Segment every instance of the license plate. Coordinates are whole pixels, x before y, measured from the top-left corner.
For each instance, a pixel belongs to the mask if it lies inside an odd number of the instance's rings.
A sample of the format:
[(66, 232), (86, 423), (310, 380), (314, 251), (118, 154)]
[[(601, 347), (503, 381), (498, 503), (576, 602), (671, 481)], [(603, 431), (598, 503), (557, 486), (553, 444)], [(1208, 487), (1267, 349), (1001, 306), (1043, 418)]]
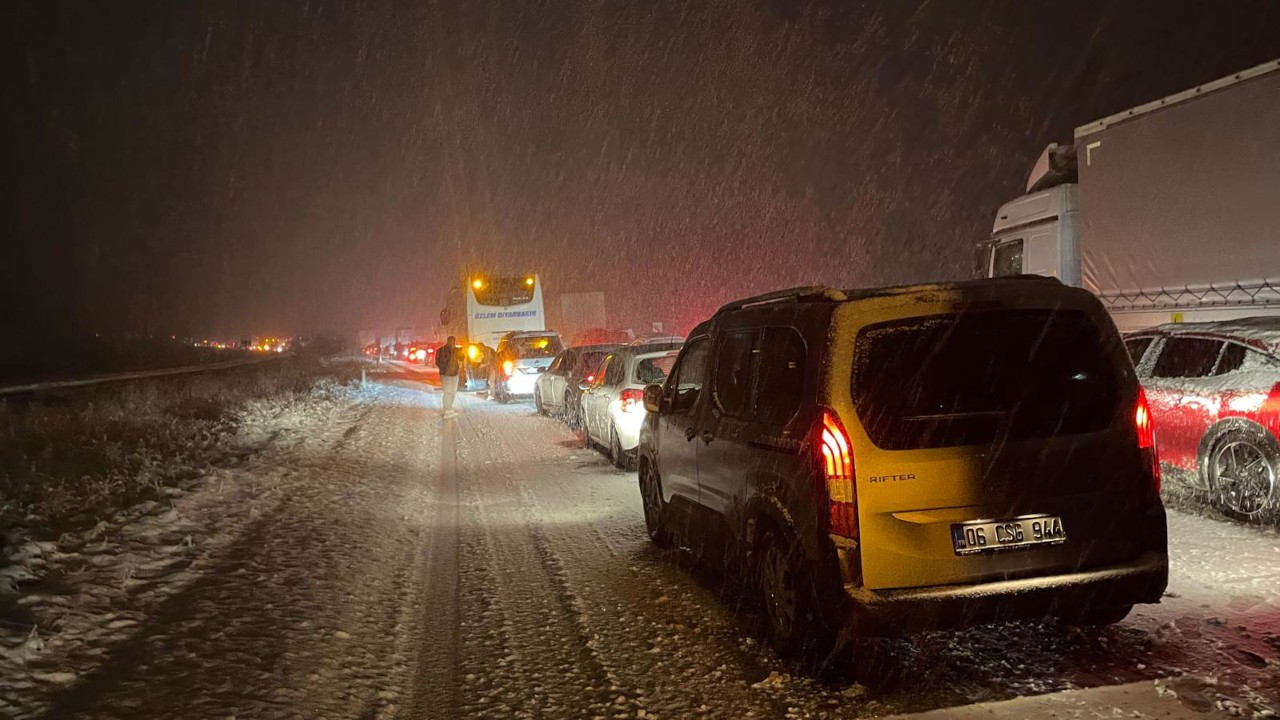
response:
[(1037, 515), (1006, 520), (973, 522), (951, 525), (955, 555), (966, 555), (1047, 544), (1063, 544), (1067, 538), (1061, 519), (1057, 516)]

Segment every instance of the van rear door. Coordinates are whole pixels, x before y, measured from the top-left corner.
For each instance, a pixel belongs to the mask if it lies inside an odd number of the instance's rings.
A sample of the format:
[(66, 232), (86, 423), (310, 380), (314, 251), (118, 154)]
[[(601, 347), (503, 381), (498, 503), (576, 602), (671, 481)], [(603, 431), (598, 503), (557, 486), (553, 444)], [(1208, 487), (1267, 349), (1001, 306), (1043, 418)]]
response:
[[(1092, 299), (1054, 285), (1050, 297), (987, 298), (978, 303), (963, 295), (933, 294), (892, 304), (876, 302), (861, 310), (855, 302), (837, 314), (838, 337), (854, 346), (847, 367), (832, 366), (831, 388), (846, 382), (847, 395), (834, 390), (833, 396), (850, 402), (838, 409), (849, 432), (855, 464), (863, 581), (868, 588), (920, 587), (1052, 574), (1108, 562), (1133, 551), (1122, 516), (1145, 494), (1135, 432), (1124, 420), (1136, 398), (1136, 384), (1114, 326)], [(1063, 292), (1080, 301), (1063, 305)]]

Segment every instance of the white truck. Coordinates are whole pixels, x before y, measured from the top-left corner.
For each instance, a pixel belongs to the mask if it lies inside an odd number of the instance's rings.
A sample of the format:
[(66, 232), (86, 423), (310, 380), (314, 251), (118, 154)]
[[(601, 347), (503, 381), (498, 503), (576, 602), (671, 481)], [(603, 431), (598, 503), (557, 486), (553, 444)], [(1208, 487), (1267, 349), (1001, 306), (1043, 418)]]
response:
[(1048, 145), (1028, 177), (1026, 194), (1001, 206), (990, 238), (978, 245), (976, 274), (982, 278), (1034, 273), (1056, 277), (1068, 284), (1085, 287), (1100, 297), (1124, 332), (1164, 323), (1221, 320), (1280, 313), (1280, 59), (1078, 127), (1072, 146)]

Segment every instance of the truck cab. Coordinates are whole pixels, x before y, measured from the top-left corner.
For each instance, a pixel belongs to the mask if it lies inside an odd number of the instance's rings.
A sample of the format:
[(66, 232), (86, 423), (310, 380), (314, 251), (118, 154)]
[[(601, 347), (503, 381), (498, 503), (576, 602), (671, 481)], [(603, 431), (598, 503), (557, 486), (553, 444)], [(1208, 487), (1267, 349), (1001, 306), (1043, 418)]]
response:
[(1280, 315), (1280, 243), (1276, 242), (1277, 207), (1274, 190), (1280, 183), (1280, 59), (1078, 126), (1070, 143), (1046, 146), (1029, 175), (1023, 195), (999, 207), (990, 236), (978, 244), (975, 273), (980, 278), (1035, 274), (1053, 277), (1096, 294), (1123, 332), (1174, 322), (1220, 321), (1260, 315)]
[(1079, 210), (1080, 204), (1073, 148), (1064, 148), (1051, 143), (1042, 153), (1028, 179), (1026, 194), (1002, 205), (997, 212), (991, 237), (977, 245), (975, 277), (980, 279), (1031, 274), (1059, 278), (1065, 285), (1082, 286)]

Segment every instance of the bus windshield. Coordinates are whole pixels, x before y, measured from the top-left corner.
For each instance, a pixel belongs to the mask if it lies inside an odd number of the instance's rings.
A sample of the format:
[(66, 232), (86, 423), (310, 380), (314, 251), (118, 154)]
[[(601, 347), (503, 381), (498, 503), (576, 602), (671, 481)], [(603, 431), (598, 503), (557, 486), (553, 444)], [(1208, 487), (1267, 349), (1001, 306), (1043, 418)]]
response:
[(472, 288), (476, 300), (480, 305), (504, 307), (532, 302), (534, 295), (536, 282), (532, 276), (513, 276), (472, 280)]

